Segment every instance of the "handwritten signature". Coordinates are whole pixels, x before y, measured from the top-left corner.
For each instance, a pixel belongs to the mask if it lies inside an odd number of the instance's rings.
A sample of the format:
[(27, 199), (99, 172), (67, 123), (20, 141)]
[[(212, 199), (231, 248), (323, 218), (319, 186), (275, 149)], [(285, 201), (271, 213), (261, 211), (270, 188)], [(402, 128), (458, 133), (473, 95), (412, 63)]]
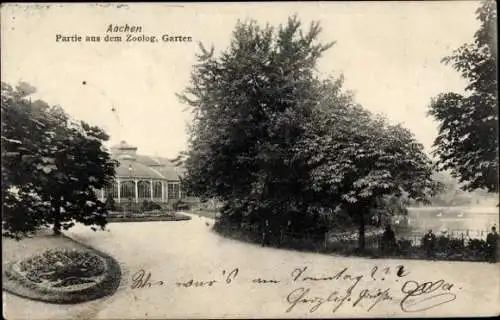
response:
[(448, 283), (441, 279), (437, 281), (431, 282), (432, 281), (422, 283), (412, 280), (405, 282), (400, 291), (405, 294), (400, 303), (401, 310), (405, 312), (419, 312), (431, 309), (441, 305), (456, 300), (456, 294), (450, 291), (455, 285)]

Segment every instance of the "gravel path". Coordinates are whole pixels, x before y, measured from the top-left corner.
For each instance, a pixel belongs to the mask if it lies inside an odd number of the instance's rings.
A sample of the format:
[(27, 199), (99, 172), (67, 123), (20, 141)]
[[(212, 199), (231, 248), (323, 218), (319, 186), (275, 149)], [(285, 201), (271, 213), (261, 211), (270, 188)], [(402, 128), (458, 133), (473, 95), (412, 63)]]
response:
[[(123, 277), (119, 290), (112, 296), (95, 302), (72, 306), (56, 306), (32, 302), (7, 295), (5, 317), (9, 319), (133, 319), (156, 318), (204, 318), (309, 317), (390, 316), (441, 316), (492, 315), (499, 313), (499, 264), (390, 260), (375, 260), (359, 258), (332, 256), (267, 248), (223, 238), (209, 230), (214, 220), (193, 215), (191, 221), (166, 222), (118, 223), (109, 225), (109, 232), (94, 232), (80, 226), (67, 233), (75, 239), (112, 255), (122, 266)], [(441, 287), (435, 293), (448, 293), (411, 307), (407, 300), (404, 306), (408, 310), (426, 307), (425, 303), (439, 304), (438, 298), (456, 300), (416, 313), (403, 313), (400, 303), (404, 295), (400, 290), (406, 281), (437, 281), (441, 279), (450, 284), (443, 292)], [(320, 299), (312, 303), (297, 303), (289, 313), (285, 311), (292, 306), (286, 299), (297, 299), (300, 288), (308, 290), (303, 297), (312, 300), (316, 297), (335, 300), (334, 291), (338, 291), (337, 297), (345, 296), (346, 289), (354, 285), (350, 301), (345, 301), (333, 314), (332, 309), (340, 302), (326, 301), (313, 312), (309, 312)], [(130, 289), (139, 269), (151, 274), (152, 287)], [(378, 301), (372, 309), (368, 310), (377, 298), (364, 298), (354, 307), (354, 303), (361, 295), (374, 294), (380, 289), (391, 296), (392, 300)], [(334, 276), (345, 269), (341, 276), (351, 275), (352, 279), (314, 281), (303, 278)], [(396, 271), (400, 265), (404, 266), (405, 277), (397, 277)], [(296, 282), (291, 275), (298, 276), (298, 269), (306, 270)], [(237, 268), (239, 273), (233, 278), (235, 271), (230, 276), (230, 283), (226, 282), (228, 274)], [(198, 281), (199, 287), (189, 286), (189, 280)], [(414, 298), (419, 299), (431, 296), (427, 294)], [(263, 280), (279, 282), (255, 283)], [(407, 289), (416, 283), (408, 282)], [(360, 275), (359, 282), (353, 279)], [(179, 287), (176, 282), (185, 283)]]

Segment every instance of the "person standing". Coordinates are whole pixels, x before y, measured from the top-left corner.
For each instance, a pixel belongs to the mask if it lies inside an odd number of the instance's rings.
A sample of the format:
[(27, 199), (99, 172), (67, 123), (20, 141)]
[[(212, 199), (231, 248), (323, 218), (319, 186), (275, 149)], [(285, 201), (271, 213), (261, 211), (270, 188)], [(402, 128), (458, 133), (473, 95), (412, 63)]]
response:
[(262, 234), (262, 246), (270, 245), (271, 228), (270, 227), (269, 220), (266, 219), (263, 227)]
[(494, 263), (498, 260), (497, 259), (498, 244), (499, 236), (494, 225), (491, 229), (491, 231), (487, 236), (486, 240), (487, 250), (487, 256), (488, 262)]
[(382, 251), (385, 255), (386, 254), (394, 253), (394, 249), (396, 248), (396, 243), (395, 234), (391, 227), (392, 226), (388, 224), (386, 227), (384, 232), (382, 236)]
[(468, 248), (471, 241), (471, 238), (469, 234), (469, 230), (466, 230), (465, 236), (464, 234), (462, 237), (462, 239), (464, 248)]
[(281, 231), (280, 243), (283, 243), (287, 237), (291, 234), (292, 230), (292, 224), (291, 220), (287, 220), (287, 224), (286, 227), (282, 228)]
[(432, 259), (434, 259), (435, 253), (436, 237), (433, 233), (432, 229), (429, 229), (427, 234), (424, 235), (423, 241), (423, 245), (426, 251), (427, 257), (427, 258)]

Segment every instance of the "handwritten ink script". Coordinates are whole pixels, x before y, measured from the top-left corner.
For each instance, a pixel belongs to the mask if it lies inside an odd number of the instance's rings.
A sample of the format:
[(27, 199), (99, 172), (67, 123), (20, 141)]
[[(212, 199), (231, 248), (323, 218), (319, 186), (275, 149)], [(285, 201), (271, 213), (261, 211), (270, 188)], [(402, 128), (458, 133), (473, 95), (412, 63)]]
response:
[(417, 313), (432, 309), (454, 301), (457, 297), (460, 288), (444, 279), (428, 280), (413, 279), (410, 273), (404, 266), (400, 265), (395, 267), (382, 267), (376, 266), (364, 273), (356, 273), (346, 267), (328, 274), (317, 274), (308, 266), (299, 267), (271, 278), (244, 272), (238, 268), (221, 271), (219, 277), (205, 278), (191, 278), (168, 281), (164, 279), (154, 279), (152, 273), (141, 269), (133, 274), (130, 288), (135, 290), (156, 287), (199, 288), (208, 288), (218, 286), (230, 286), (237, 282), (242, 283), (246, 282), (259, 286), (277, 287), (284, 286), (286, 294), (283, 298), (285, 314), (293, 311), (315, 313), (319, 310), (334, 313), (341, 308), (361, 308), (369, 312), (373, 310), (378, 306), (386, 303), (393, 304), (404, 313)]

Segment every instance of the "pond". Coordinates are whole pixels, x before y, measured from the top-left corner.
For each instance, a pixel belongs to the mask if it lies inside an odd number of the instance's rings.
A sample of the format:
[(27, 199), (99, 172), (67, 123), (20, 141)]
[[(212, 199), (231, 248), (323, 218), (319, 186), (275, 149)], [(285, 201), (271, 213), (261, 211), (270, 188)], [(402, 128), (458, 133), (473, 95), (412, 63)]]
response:
[(498, 229), (499, 219), (499, 207), (490, 206), (486, 207), (478, 206), (471, 206), (467, 207), (412, 207), (408, 208), (408, 226), (407, 233), (410, 235), (424, 234), (428, 229), (432, 229), (434, 233), (441, 234), (444, 230), (451, 236), (459, 236), (468, 232), (471, 238), (478, 238), (485, 239), (492, 226), (496, 225)]

